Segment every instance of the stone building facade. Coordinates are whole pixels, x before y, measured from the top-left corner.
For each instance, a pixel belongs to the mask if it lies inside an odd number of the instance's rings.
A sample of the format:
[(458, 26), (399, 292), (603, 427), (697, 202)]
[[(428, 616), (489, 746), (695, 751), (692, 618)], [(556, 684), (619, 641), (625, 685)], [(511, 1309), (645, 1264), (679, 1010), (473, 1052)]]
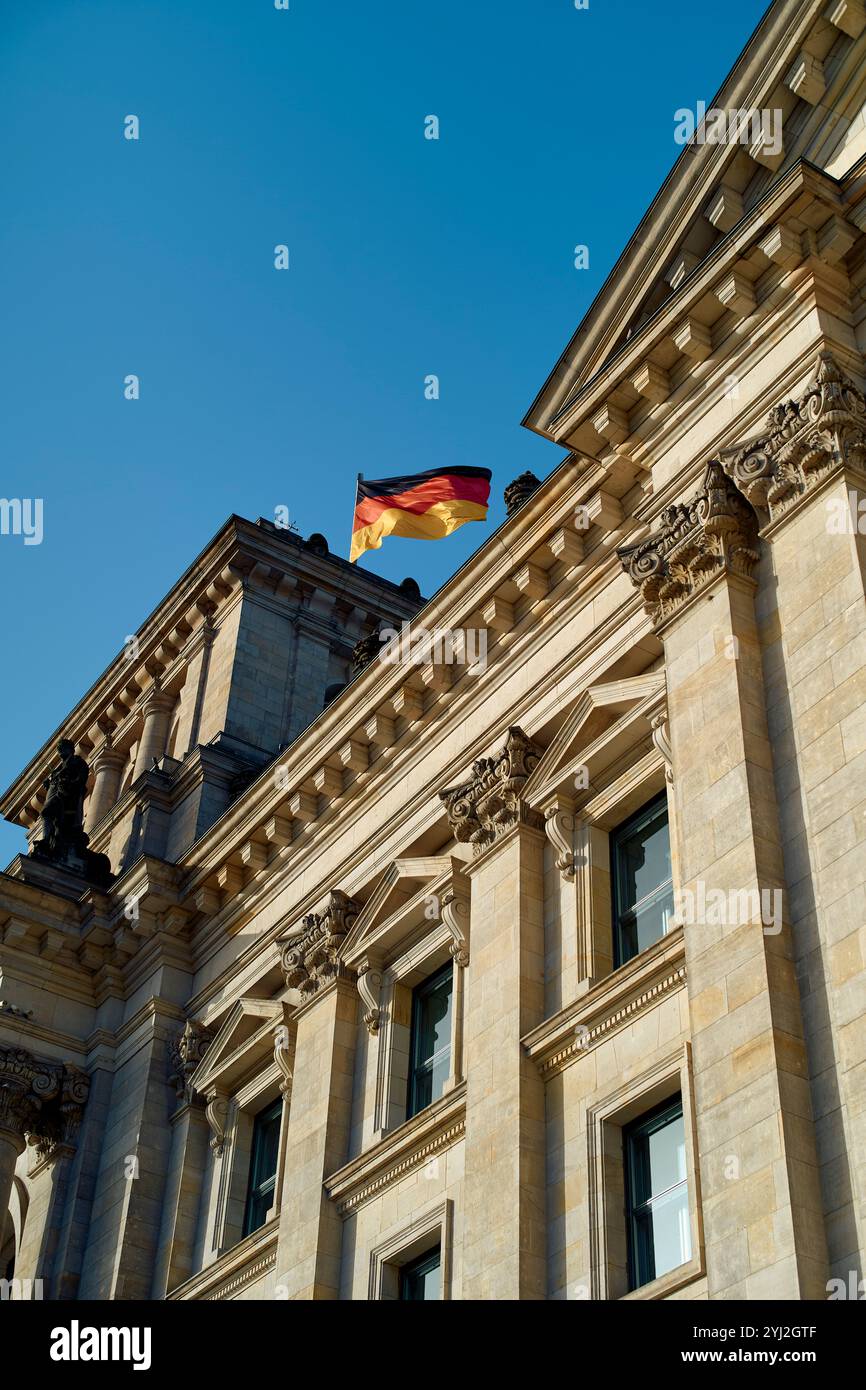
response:
[[(509, 489), (507, 521), (423, 608), (414, 585), (392, 586), (271, 525), (231, 519), (64, 723), (62, 731), (88, 765), (83, 840), (47, 852), (45, 780), (58, 761), (51, 739), (0, 800), (3, 815), (29, 828), (31, 847), (0, 876), (0, 1273), (60, 1299), (822, 1299), (861, 1270), (866, 1246), (866, 718), (866, 15), (860, 0), (788, 0), (772, 5), (713, 105), (779, 114), (778, 140), (754, 122), (735, 137), (688, 146), (524, 421), (568, 453), (543, 483), (526, 477)], [(407, 623), (412, 645), (378, 651), (377, 629)]]

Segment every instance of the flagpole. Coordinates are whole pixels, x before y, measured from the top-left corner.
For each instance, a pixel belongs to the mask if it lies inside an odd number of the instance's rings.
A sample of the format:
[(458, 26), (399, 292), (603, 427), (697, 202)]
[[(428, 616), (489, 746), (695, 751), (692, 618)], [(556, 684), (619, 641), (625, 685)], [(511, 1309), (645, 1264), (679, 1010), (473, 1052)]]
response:
[(351, 551), (354, 532), (354, 521), (357, 508), (359, 484), (363, 479), (363, 473), (358, 471), (356, 479), (356, 490), (353, 509), (352, 527), (352, 531), (350, 534), (350, 563), (351, 561)]

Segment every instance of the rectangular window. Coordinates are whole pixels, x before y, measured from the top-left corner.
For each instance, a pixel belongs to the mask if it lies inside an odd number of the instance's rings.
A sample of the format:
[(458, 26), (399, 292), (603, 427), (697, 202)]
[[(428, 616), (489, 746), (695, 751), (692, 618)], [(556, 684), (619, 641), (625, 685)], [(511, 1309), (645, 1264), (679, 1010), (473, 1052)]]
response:
[(249, 1180), (243, 1227), (243, 1236), (247, 1236), (264, 1224), (274, 1199), (282, 1107), (281, 1098), (262, 1110), (254, 1119)]
[(410, 1038), (407, 1118), (416, 1114), (441, 1096), (450, 1073), (451, 1055), (451, 1024), (453, 967), (450, 963), (414, 989), (412, 997), (412, 1016)]
[(400, 1268), (400, 1300), (433, 1301), (441, 1299), (441, 1251), (439, 1246)]
[(639, 1288), (692, 1259), (684, 1126), (682, 1100), (679, 1096), (623, 1129), (629, 1277), (630, 1291)]
[(664, 793), (611, 834), (614, 946), (615, 963), (619, 967), (667, 933), (673, 911), (673, 895), (667, 803)]

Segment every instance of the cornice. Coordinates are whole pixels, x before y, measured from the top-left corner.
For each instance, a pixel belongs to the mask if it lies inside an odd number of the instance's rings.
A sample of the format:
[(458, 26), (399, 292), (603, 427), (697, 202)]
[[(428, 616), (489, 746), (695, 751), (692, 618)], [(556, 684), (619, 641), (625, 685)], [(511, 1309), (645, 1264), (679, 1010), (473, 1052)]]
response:
[[(608, 473), (598, 464), (579, 474), (573, 460), (568, 457), (526, 502), (413, 617), (412, 624), (430, 630), (466, 627), (493, 591), (507, 580), (520, 561), (544, 545), (546, 538), (570, 517), (575, 506), (604, 482)], [(251, 785), (240, 800), (193, 845), (186, 858), (191, 867), (207, 860), (211, 846), (221, 846), (239, 823), (260, 820), (275, 809), (281, 798), (274, 784), (278, 768), (285, 772), (284, 784), (289, 787), (303, 785), (336, 747), (345, 742), (352, 728), (373, 716), (407, 680), (405, 668), (384, 662), (371, 662)]]
[[(803, 327), (812, 346), (796, 359), (808, 368), (815, 344), (815, 331), (808, 321), (817, 311), (826, 319), (846, 323), (852, 296), (851, 284), (837, 267), (833, 269), (812, 255), (792, 269), (777, 273), (771, 283), (759, 276), (762, 295), (755, 322), (745, 327), (742, 320), (733, 319), (726, 337), (713, 338), (713, 352), (706, 362), (696, 363), (675, 385), (672, 379), (670, 395), (661, 405), (629, 417), (634, 433), (624, 446), (637, 464), (654, 471), (653, 487), (631, 512), (638, 522), (662, 505), (662, 495), (679, 492), (697, 478), (699, 470), (694, 463), (677, 468), (673, 475), (661, 483), (654, 465), (660, 457), (668, 458), (682, 442), (688, 458), (692, 451), (686, 442), (698, 422), (703, 438), (703, 456), (712, 456), (729, 443), (733, 432), (742, 433), (744, 421), (761, 416), (763, 407), (744, 400), (736, 418), (711, 408), (726, 398), (732, 380), (750, 384), (766, 375), (766, 362), (782, 377), (791, 375), (783, 359), (797, 341)], [(853, 366), (857, 353), (841, 343), (836, 346), (841, 358)], [(769, 388), (764, 388), (759, 397), (762, 401)]]
[(201, 1271), (167, 1294), (166, 1301), (222, 1301), (248, 1283), (261, 1277), (276, 1265), (279, 1221), (278, 1215)]
[[(684, 148), (527, 413), (523, 424), (543, 434), (582, 374), (592, 373), (592, 365), (614, 355), (618, 338), (665, 267), (718, 184), (732, 156), (730, 144), (689, 144)], [(766, 13), (707, 109), (752, 110), (773, 106), (771, 98), (807, 35), (826, 7), (825, 0), (777, 0)], [(658, 235), (658, 227), (666, 228), (665, 236)]]
[[(330, 882), (338, 882), (351, 893), (378, 876), (401, 851), (399, 845), (408, 845), (445, 818), (437, 796), (445, 773), (438, 764), (430, 780), (405, 806), (401, 820), (399, 843), (395, 845), (395, 826), (388, 824), (379, 826), (329, 871), (327, 883), (316, 876), (314, 886), (308, 889), (310, 863), (321, 857), (327, 835), (346, 830), (365, 809), (359, 805), (354, 815), (346, 804), (317, 823), (317, 834), (288, 846), (269, 864), (263, 881), (226, 906), (216, 917), (195, 928), (193, 945), (196, 970), (200, 970), (223, 948), (227, 934), (232, 934), (283, 896), (291, 898), (293, 883), (303, 883), (306, 890), (301, 898), (195, 997), (196, 1011), (205, 1011), (214, 997), (227, 990), (229, 979), (247, 970), (257, 956), (267, 961), (276, 938), (299, 916), (315, 908)], [(617, 656), (652, 638), (650, 624), (642, 612), (639, 597), (630, 593), (580, 650), (575, 649), (571, 667), (562, 666), (548, 673), (531, 694), (542, 721), (567, 698), (569, 671), (583, 668), (586, 681), (596, 679)], [(525, 714), (526, 697), (522, 694), (501, 711), (502, 732)], [(387, 765), (387, 775), (397, 781), (405, 774), (405, 765), (419, 757), (418, 743), (407, 749), (403, 759)], [(483, 753), (493, 740), (488, 732), (462, 751), (467, 764)], [(618, 640), (617, 651), (598, 658), (598, 665), (586, 665), (614, 634)], [(614, 554), (604, 562), (612, 575), (620, 566)], [(452, 734), (452, 724), (436, 729), (442, 741)], [(434, 762), (430, 741), (424, 745), (424, 759)], [(379, 783), (370, 783), (366, 790), (370, 797), (380, 792)], [(455, 714), (453, 726), (466, 720), (465, 708)], [(485, 687), (484, 698), (490, 698), (490, 686)]]
[(684, 929), (679, 926), (547, 1020), (521, 1040), (528, 1055), (536, 1063), (543, 1078), (548, 1080), (575, 1062), (611, 1034), (630, 1024), (640, 1014), (653, 1007), (669, 994), (685, 987), (686, 975)]
[[(312, 587), (341, 594), (340, 570), (349, 566), (340, 556), (319, 554), (290, 532), (256, 524), (233, 514), (137, 630), (138, 651), (134, 660), (127, 659), (126, 650), (120, 652), (0, 798), (0, 814), (16, 823), (41, 784), (61, 733), (87, 752), (98, 742), (109, 722), (118, 732), (120, 744), (128, 740), (138, 717), (138, 699), (156, 679), (169, 690), (183, 683), (190, 640), (202, 626), (221, 621), (225, 604), (235, 602), (250, 581), (275, 587), (302, 562), (306, 582)], [(418, 606), (398, 586), (373, 574), (352, 568), (354, 600), (382, 616), (412, 617)]]
[[(310, 787), (319, 770), (331, 767), (339, 749), (388, 701), (388, 694), (412, 684), (413, 672), (383, 662), (372, 664), (300, 737), (295, 744), (270, 765), (213, 827), (186, 853), (182, 862), (184, 899), (193, 896), (212, 879), (220, 864), (240, 854), (246, 841), (257, 838), (271, 815), (279, 817), (291, 789)], [(449, 728), (463, 724), (482, 684), (486, 698), (526, 659), (533, 643), (547, 640), (572, 617), (573, 612), (589, 605), (617, 574), (609, 548), (597, 544), (574, 580), (565, 575), (552, 592), (539, 617), (531, 607), (508, 633), (508, 642), (494, 646), (485, 675), (471, 678), (465, 675), (452, 687), (444, 703), (438, 700), (395, 734), (394, 740), (371, 765), (335, 794), (325, 797), (322, 812), (316, 807), (305, 814), (303, 830), (294, 829), (286, 857), (295, 857), (321, 833), (329, 817), (338, 815), (344, 825), (350, 804), (363, 791), (368, 798), (383, 777), (398, 777), (400, 768), (417, 757), (418, 736), (444, 735)], [(472, 611), (429, 618), (424, 610), (417, 621), (429, 629), (471, 625)], [(581, 656), (609, 635), (609, 622), (600, 624)], [(556, 513), (545, 522), (546, 536), (563, 529), (563, 516)], [(581, 495), (579, 490), (566, 497), (565, 514), (568, 518)], [(626, 621), (631, 610), (625, 598), (618, 622)], [(268, 873), (281, 852), (272, 850)], [(533, 535), (530, 554), (538, 548), (538, 537)], [(319, 796), (310, 791), (306, 798), (314, 804)], [(538, 496), (536, 492), (527, 505), (531, 507)], [(230, 895), (236, 908), (237, 893)], [(518, 562), (512, 556), (509, 568)]]
[(61, 734), (79, 745), (85, 740), (88, 731), (123, 692), (137, 668), (143, 668), (155, 654), (168, 632), (175, 629), (198, 598), (205, 599), (207, 591), (239, 551), (241, 518), (232, 516), (223, 526), (163, 599), (138, 628), (139, 656), (134, 663), (129, 661), (123, 651), (115, 658), (0, 798), (0, 811), (7, 820), (16, 821), (35, 784), (39, 784), (53, 753), (54, 745)]
[(396, 1129), (376, 1145), (327, 1178), (324, 1183), (326, 1194), (336, 1205), (340, 1216), (350, 1216), (363, 1204), (462, 1139), (465, 1134), (466, 1112), (466, 1084), (462, 1084)]
[[(574, 438), (577, 427), (590, 419), (609, 397), (634, 376), (640, 366), (665, 339), (671, 338), (707, 296), (714, 296), (721, 278), (755, 252), (763, 232), (793, 217), (809, 225), (818, 218), (823, 224), (835, 216), (843, 227), (847, 211), (839, 181), (802, 159), (785, 171), (750, 212), (717, 243), (692, 272), (606, 362), (561, 408), (549, 426), (562, 446)], [(689, 359), (689, 349), (682, 350), (687, 368), (684, 390), (693, 390), (693, 374), (696, 363)], [(755, 311), (755, 305), (745, 305), (737, 317), (745, 317)], [(772, 306), (772, 294), (768, 289), (759, 305)], [(809, 203), (820, 205), (822, 212), (805, 214)], [(774, 264), (769, 253), (762, 260), (765, 271)], [(808, 252), (800, 251), (799, 262), (808, 260)], [(786, 272), (782, 266), (776, 273), (780, 279)], [(851, 229), (850, 242), (856, 237), (856, 229)]]

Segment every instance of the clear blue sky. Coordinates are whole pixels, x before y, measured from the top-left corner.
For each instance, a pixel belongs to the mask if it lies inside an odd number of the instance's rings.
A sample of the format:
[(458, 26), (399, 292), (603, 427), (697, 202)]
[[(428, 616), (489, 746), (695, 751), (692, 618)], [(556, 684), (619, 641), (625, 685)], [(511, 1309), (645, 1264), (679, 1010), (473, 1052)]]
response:
[[(287, 13), (268, 0), (4, 0), (0, 14), (0, 123), (3, 133), (4, 211), (0, 231), (4, 347), (0, 496), (44, 499), (44, 540), (37, 547), (0, 535), (3, 667), (0, 689), (0, 785), (7, 786), (231, 512), (254, 518), (287, 504), (302, 534), (322, 530), (335, 551), (347, 555), (355, 473), (376, 477), (459, 464), (490, 465), (494, 474), (490, 519), (437, 544), (391, 540), (361, 563), (394, 580), (412, 573), (429, 595), (502, 520), (502, 487), (526, 467), (545, 476), (562, 455), (518, 423), (674, 160), (674, 109), (711, 98), (763, 12), (756, 0), (729, 0), (724, 7), (600, 0), (577, 12), (572, 0), (293, 0)], [(0, 863), (23, 847), (23, 832), (0, 822)], [(129, 372), (141, 377), (140, 400), (125, 401), (122, 382)], [(272, 268), (277, 243), (290, 246), (290, 270)], [(590, 247), (590, 270), (572, 267), (576, 243)], [(440, 377), (440, 400), (424, 400), (426, 374)], [(124, 117), (140, 118), (140, 140), (123, 138)], [(440, 119), (439, 142), (422, 137), (429, 113)]]

